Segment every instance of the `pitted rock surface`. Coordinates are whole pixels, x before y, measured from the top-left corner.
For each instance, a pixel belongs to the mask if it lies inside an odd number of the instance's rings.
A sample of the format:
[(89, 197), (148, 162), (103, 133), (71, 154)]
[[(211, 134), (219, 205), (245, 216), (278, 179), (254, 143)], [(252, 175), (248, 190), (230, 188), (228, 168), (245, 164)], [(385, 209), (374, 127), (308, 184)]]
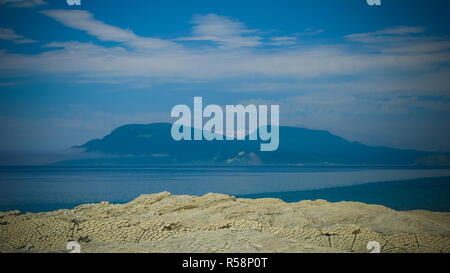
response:
[(126, 204), (111, 204), (107, 202), (81, 205), (70, 210), (59, 210), (51, 212), (22, 214), (18, 211), (4, 212), (0, 213), (0, 252), (68, 252), (65, 248), (68, 241), (76, 241), (80, 243), (82, 252), (367, 252), (367, 243), (371, 241), (380, 242), (381, 252), (450, 252), (450, 213), (422, 211), (396, 211), (380, 205), (371, 205), (355, 202), (329, 202), (322, 200), (286, 203), (278, 199), (267, 198), (261, 199), (243, 199), (221, 194), (207, 194), (201, 197), (182, 195), (172, 195), (166, 191), (158, 194), (143, 195)]

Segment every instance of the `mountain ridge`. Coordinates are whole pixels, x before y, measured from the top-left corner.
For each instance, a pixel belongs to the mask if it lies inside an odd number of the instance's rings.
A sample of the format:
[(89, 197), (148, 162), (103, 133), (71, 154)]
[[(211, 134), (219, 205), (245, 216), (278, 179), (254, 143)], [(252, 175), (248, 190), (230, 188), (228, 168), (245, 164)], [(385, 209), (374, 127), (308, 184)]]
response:
[[(369, 146), (356, 141), (352, 142), (326, 131), (286, 126), (280, 126), (280, 145), (277, 151), (269, 152), (260, 152), (259, 145), (264, 142), (259, 140), (251, 141), (234, 140), (210, 141), (204, 140), (176, 141), (171, 138), (170, 131), (172, 124), (168, 123), (153, 123), (149, 124), (127, 124), (118, 127), (102, 138), (91, 140), (81, 145), (71, 147), (77, 149), (83, 149), (85, 153), (90, 154), (96, 153), (108, 156), (94, 159), (84, 159), (84, 163), (107, 164), (169, 164), (241, 164), (245, 165), (278, 164), (390, 164), (411, 165), (421, 158), (434, 156), (440, 153), (420, 151), (409, 149), (400, 149), (383, 146)], [(73, 160), (65, 163), (77, 163)], [(83, 160), (77, 162), (83, 163)]]

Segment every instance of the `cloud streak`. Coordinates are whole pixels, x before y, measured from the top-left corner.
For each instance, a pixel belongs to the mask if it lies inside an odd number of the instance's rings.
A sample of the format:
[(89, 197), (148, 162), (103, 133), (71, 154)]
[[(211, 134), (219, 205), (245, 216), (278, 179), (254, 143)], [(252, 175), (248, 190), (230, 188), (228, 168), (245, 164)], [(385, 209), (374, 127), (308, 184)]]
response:
[(5, 5), (9, 7), (20, 8), (30, 8), (42, 5), (46, 5), (47, 4), (45, 1), (41, 0), (0, 0), (0, 5)]
[(14, 42), (13, 43), (19, 44), (34, 43), (38, 41), (27, 39), (22, 36), (15, 33), (14, 30), (8, 28), (4, 28), (0, 27), (0, 40), (6, 40)]
[[(79, 10), (47, 10), (42, 13), (68, 27), (82, 31), (101, 41), (115, 42), (115, 46), (101, 46), (93, 42), (53, 42), (44, 46), (48, 50), (40, 54), (28, 55), (0, 52), (0, 76), (48, 73), (76, 73), (80, 78), (96, 79), (139, 77), (156, 81), (211, 81), (227, 78), (253, 78), (258, 77), (270, 80), (290, 79), (299, 81), (310, 78), (327, 77), (337, 75), (351, 76), (385, 74), (387, 70), (393, 73), (424, 73), (432, 70), (441, 65), (450, 64), (449, 40), (421, 35), (425, 29), (418, 27), (401, 27), (386, 29), (371, 33), (352, 34), (344, 37), (354, 43), (363, 43), (370, 51), (354, 50), (360, 47), (345, 43), (300, 45), (296, 36), (266, 36), (257, 35), (261, 31), (250, 29), (237, 20), (223, 16), (212, 14), (194, 16), (193, 22), (192, 36), (169, 39), (139, 36), (129, 29), (124, 29), (96, 20), (90, 12)], [(18, 42), (19, 36), (10, 30), (4, 30), (2, 35)], [(193, 42), (200, 41), (214, 43), (194, 46), (184, 44), (189, 41)], [(386, 45), (383, 39), (390, 39)]]
[(262, 45), (262, 37), (255, 35), (256, 30), (248, 29), (244, 24), (237, 20), (234, 20), (228, 17), (214, 14), (209, 14), (205, 15), (196, 15), (191, 22), (194, 26), (192, 30), (192, 37), (186, 37), (175, 39), (179, 41), (209, 41), (217, 43), (224, 49), (233, 49), (243, 47), (252, 47)]
[(95, 19), (93, 15), (87, 11), (81, 10), (43, 10), (41, 13), (59, 22), (68, 27), (84, 31), (102, 41), (109, 41), (121, 43), (125, 43), (132, 46), (142, 48), (150, 48), (150, 49), (166, 47), (172, 45), (171, 42), (155, 38), (146, 38), (140, 37), (128, 29), (123, 29), (110, 25), (104, 23)]
[[(79, 77), (94, 78), (140, 77), (160, 81), (185, 81), (212, 80), (227, 78), (259, 77), (267, 79), (280, 79), (287, 78), (297, 80), (338, 75), (386, 74), (386, 70), (395, 73), (417, 73), (430, 71), (439, 65), (444, 65), (450, 63), (449, 41), (435, 38), (417, 37), (405, 46), (405, 33), (418, 32), (413, 29), (393, 29), (377, 32), (376, 37), (385, 33), (396, 33), (397, 40), (392, 41), (388, 46), (382, 45), (376, 40), (364, 40), (364, 44), (371, 47), (372, 52), (358, 52), (350, 45), (343, 44), (313, 45), (304, 46), (298, 45), (293, 37), (267, 37), (268, 41), (278, 43), (277, 49), (270, 49), (261, 42), (262, 38), (249, 37), (245, 35), (256, 33), (236, 21), (214, 15), (198, 16), (193, 20), (202, 27), (194, 28), (192, 37), (169, 40), (139, 36), (131, 31), (106, 24), (97, 20), (87, 11), (50, 10), (43, 13), (69, 27), (83, 31), (102, 41), (117, 42), (115, 46), (101, 46), (91, 42), (86, 43), (76, 42), (54, 42), (44, 46), (50, 50), (34, 55), (23, 55), (5, 52), (0, 52), (0, 75), (36, 73), (77, 73)], [(189, 40), (207, 40), (217, 43), (215, 47), (210, 45), (195, 47), (184, 46), (183, 42)], [(355, 40), (355, 37), (373, 37), (374, 34), (362, 34), (358, 36), (347, 36), (347, 39)], [(222, 22), (221, 28), (217, 21)]]
[[(258, 35), (261, 31), (249, 28), (238, 20), (214, 14), (196, 15), (192, 21), (192, 36), (165, 40), (157, 38), (139, 36), (129, 29), (123, 29), (97, 20), (90, 12), (78, 10), (45, 10), (43, 14), (73, 29), (80, 30), (101, 41), (116, 42), (114, 46), (103, 46), (92, 42), (54, 42), (44, 45), (45, 52), (26, 55), (0, 51), (0, 77), (22, 77), (30, 75), (57, 74), (74, 76), (77, 83), (94, 82), (117, 84), (134, 82), (136, 86), (144, 86), (167, 82), (182, 82), (186, 83), (211, 82), (236, 79), (240, 85), (227, 87), (237, 91), (290, 92), (343, 92), (350, 94), (377, 92), (415, 92), (419, 95), (449, 95), (449, 87), (450, 41), (444, 37), (425, 36), (425, 28), (401, 26), (372, 32), (351, 34), (344, 37), (346, 43), (301, 45), (296, 35), (282, 36)], [(0, 39), (19, 41), (24, 38), (10, 29), (0, 29)], [(208, 41), (214, 43), (199, 46), (184, 45), (188, 41)], [(331, 80), (337, 76), (346, 80)]]

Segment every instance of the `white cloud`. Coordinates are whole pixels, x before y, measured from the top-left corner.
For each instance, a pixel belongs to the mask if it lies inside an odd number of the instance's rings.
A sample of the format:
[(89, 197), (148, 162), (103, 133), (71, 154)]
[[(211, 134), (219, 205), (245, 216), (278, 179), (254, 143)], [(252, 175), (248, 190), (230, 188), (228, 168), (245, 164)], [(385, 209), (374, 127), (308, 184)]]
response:
[(137, 38), (137, 36), (130, 30), (124, 30), (104, 23), (99, 21), (95, 20), (92, 14), (87, 11), (81, 10), (46, 10), (41, 12), (55, 20), (56, 20), (69, 27), (85, 31), (94, 36), (98, 37), (100, 40), (109, 41), (125, 42)]
[(400, 26), (396, 26), (398, 27), (390, 28), (386, 28), (386, 29), (374, 32), (375, 35), (398, 35), (415, 34), (422, 33), (426, 30), (425, 29), (424, 27), (418, 27)]
[(88, 34), (96, 37), (100, 40), (118, 42), (124, 42), (139, 48), (159, 48), (172, 45), (171, 42), (155, 38), (144, 38), (138, 36), (128, 29), (124, 29), (109, 25), (95, 19), (92, 14), (87, 11), (81, 10), (44, 10), (42, 13), (59, 22), (69, 27), (87, 32)]
[(230, 49), (244, 47), (250, 47), (257, 46), (262, 44), (261, 40), (262, 38), (254, 34), (258, 31), (249, 29), (243, 23), (225, 16), (221, 16), (214, 14), (210, 14), (206, 15), (196, 15), (191, 22), (194, 26), (192, 31), (193, 37), (186, 37), (175, 39), (179, 41), (185, 41), (189, 40), (194, 41), (212, 41), (220, 44), (222, 48), (226, 48)]
[(0, 0), (0, 5), (6, 5), (10, 7), (27, 8), (35, 7), (36, 6), (48, 4), (45, 1), (41, 0)]
[(359, 75), (363, 73), (385, 73), (387, 69), (399, 72), (428, 71), (440, 63), (449, 63), (450, 55), (447, 51), (412, 55), (390, 54), (367, 54), (352, 52), (332, 46), (300, 47), (281, 50), (275, 52), (239, 50), (232, 51), (213, 49), (201, 51), (182, 48), (164, 48), (158, 51), (150, 50), (133, 51), (119, 45), (114, 47), (104, 47), (91, 43), (69, 42), (47, 44), (50, 50), (36, 55), (25, 55), (0, 52), (0, 74), (29, 73), (76, 73), (80, 76), (97, 77), (105, 79), (109, 77), (144, 77), (167, 81), (194, 80), (213, 80), (218, 78), (267, 77), (274, 79), (282, 77), (287, 77), (300, 80), (305, 78), (318, 77), (330, 75)]
[(34, 43), (38, 42), (36, 40), (28, 39), (20, 39), (18, 40), (14, 40), (13, 42), (17, 44), (25, 44)]
[(426, 30), (422, 27), (417, 27), (397, 26), (399, 27), (389, 28), (373, 32), (359, 33), (347, 35), (346, 38), (353, 41), (362, 42), (372, 42), (381, 41), (392, 40), (392, 38), (396, 39), (400, 36), (410, 35), (423, 33)]
[[(381, 90), (407, 90), (413, 88), (425, 89), (430, 86), (445, 92), (449, 91), (447, 82), (442, 78), (448, 78), (449, 71), (444, 69), (450, 62), (449, 41), (444, 38), (425, 36), (421, 27), (396, 27), (369, 33), (352, 34), (344, 37), (370, 47), (369, 51), (361, 50), (362, 46), (349, 43), (324, 45), (308, 43), (304, 45), (296, 44), (297, 37), (292, 35), (263, 37), (255, 36), (259, 31), (250, 29), (240, 22), (231, 18), (212, 14), (194, 16), (192, 36), (169, 40), (139, 36), (131, 30), (110, 25), (95, 19), (93, 15), (86, 11), (74, 10), (47, 10), (42, 13), (69, 27), (84, 31), (100, 40), (116, 42), (116, 46), (103, 46), (90, 42), (53, 42), (44, 46), (47, 50), (38, 54), (15, 54), (0, 50), (0, 77), (22, 76), (31, 74), (54, 73), (72, 75), (75, 82), (88, 82), (103, 81), (122, 83), (132, 80), (145, 79), (145, 85), (154, 82), (201, 82), (235, 78), (241, 80), (240, 90), (250, 83), (241, 81), (249, 78), (258, 81), (253, 86), (266, 85), (262, 90), (276, 92), (280, 89), (323, 89), (334, 90), (340, 88), (348, 90), (370, 91)], [(327, 81), (304, 81), (310, 79), (318, 79), (334, 76), (346, 76), (349, 80), (336, 83)], [(187, 40), (209, 40), (217, 46), (201, 45), (194, 47), (183, 44)], [(385, 44), (377, 41), (381, 38), (396, 38)], [(4, 31), (5, 36), (17, 38), (14, 32)], [(278, 43), (278, 47), (267, 47), (272, 43)], [(426, 81), (432, 77), (439, 81)]]
[(346, 36), (347, 39), (354, 42), (361, 43), (367, 48), (395, 56), (400, 55), (414, 55), (418, 56), (422, 54), (429, 54), (439, 52), (448, 52), (450, 49), (450, 42), (449, 37), (437, 37), (424, 35), (425, 28), (421, 27), (411, 27), (399, 26), (401, 27), (389, 28), (374, 32), (352, 34)]
[(277, 45), (275, 46), (284, 45), (295, 45), (297, 41), (297, 37), (293, 36), (280, 36), (276, 37), (271, 37), (270, 39), (272, 42), (268, 44), (273, 45)]
[(358, 33), (352, 34), (345, 36), (348, 40), (361, 43), (376, 44), (376, 43), (381, 44), (405, 43), (412, 44), (416, 42), (426, 40), (431, 38), (436, 39), (437, 38), (420, 36), (422, 34), (425, 32), (425, 28), (421, 27), (414, 27), (398, 26), (400, 27), (388, 28), (374, 32)]
[(294, 41), (298, 38), (297, 37), (291, 36), (278, 36), (280, 37), (275, 37), (269, 38), (273, 41)]

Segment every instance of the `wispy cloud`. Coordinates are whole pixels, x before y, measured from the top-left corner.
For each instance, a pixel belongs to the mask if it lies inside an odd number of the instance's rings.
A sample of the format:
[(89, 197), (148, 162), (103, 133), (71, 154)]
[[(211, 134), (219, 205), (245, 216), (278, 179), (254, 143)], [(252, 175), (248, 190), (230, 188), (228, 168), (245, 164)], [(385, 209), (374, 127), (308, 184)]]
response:
[(145, 38), (137, 36), (131, 29), (124, 29), (109, 25), (95, 19), (93, 15), (87, 11), (81, 10), (45, 10), (41, 12), (53, 19), (58, 21), (68, 27), (84, 31), (100, 40), (104, 41), (121, 42), (141, 48), (157, 48), (166, 47), (172, 44), (171, 42), (155, 38)]
[(85, 31), (89, 34), (95, 36), (101, 40), (108, 41), (124, 42), (134, 39), (138, 37), (130, 30), (124, 30), (117, 27), (111, 26), (99, 21), (95, 20), (92, 14), (87, 11), (81, 10), (47, 10), (40, 12), (56, 20), (69, 27)]
[(48, 4), (45, 1), (41, 0), (0, 0), (0, 5), (5, 5), (10, 7), (23, 8), (31, 8), (36, 6)]
[(272, 45), (295, 45), (297, 40), (297, 37), (293, 36), (280, 36), (276, 37), (271, 37), (270, 40), (273, 41), (269, 44)]
[(16, 34), (14, 30), (8, 28), (4, 28), (0, 27), (0, 40), (8, 40), (13, 42), (17, 44), (33, 43), (38, 41), (29, 39), (25, 39), (23, 36)]
[(381, 40), (385, 41), (390, 38), (396, 39), (396, 37), (414, 34), (419, 34), (424, 32), (426, 30), (422, 27), (418, 27), (398, 26), (399, 27), (389, 28), (373, 32), (361, 33), (351, 34), (346, 36), (346, 38), (353, 41), (362, 42), (367, 42), (371, 43), (376, 42)]
[(18, 35), (14, 32), (14, 30), (6, 28), (0, 28), (0, 39), (7, 40), (13, 40), (22, 38), (22, 36)]
[(388, 28), (378, 31), (377, 31), (372, 34), (379, 35), (398, 35), (415, 34), (422, 33), (426, 30), (425, 29), (424, 27), (410, 26), (396, 26), (398, 27)]
[[(77, 10), (47, 10), (42, 13), (71, 28), (83, 31), (100, 41), (116, 42), (113, 46), (98, 45), (95, 40), (91, 42), (53, 42), (43, 46), (48, 50), (34, 55), (28, 55), (0, 52), (0, 76), (17, 76), (40, 73), (67, 73), (77, 76), (76, 82), (104, 81), (122, 83), (131, 79), (145, 79), (148, 83), (153, 80), (159, 82), (185, 82), (214, 81), (218, 79), (261, 79), (256, 85), (266, 84), (266, 91), (277, 92), (277, 83), (283, 83), (282, 87), (296, 90), (302, 86), (309, 89), (344, 88), (349, 91), (358, 88), (362, 90), (381, 90), (376, 85), (382, 86), (389, 91), (395, 86), (399, 89), (411, 88), (412, 81), (421, 88), (429, 83), (423, 75), (440, 79), (449, 73), (444, 69), (450, 62), (450, 41), (444, 37), (426, 37), (423, 27), (395, 27), (374, 32), (352, 34), (345, 36), (342, 43), (315, 44), (310, 42), (305, 45), (297, 44), (297, 35), (273, 36), (258, 30), (251, 29), (241, 22), (233, 18), (212, 14), (194, 16), (191, 36), (172, 39), (165, 39), (139, 36), (131, 30), (121, 28), (98, 21), (90, 12)], [(335, 76), (345, 76), (347, 80), (336, 83), (325, 80), (308, 82), (304, 80), (322, 79)], [(209, 41), (214, 44), (201, 44), (197, 46), (185, 45), (185, 41)], [(4, 31), (4, 35), (16, 40), (18, 35), (10, 31)], [(352, 43), (362, 43), (371, 50), (361, 50), (361, 46)], [(446, 92), (449, 88), (439, 83), (439, 88)], [(380, 42), (380, 39), (390, 39), (389, 43)], [(240, 86), (249, 85), (247, 81)]]
[(322, 29), (316, 29), (316, 30), (314, 29), (308, 28), (303, 32), (296, 33), (296, 35), (301, 36), (312, 36), (317, 35), (324, 32), (324, 30)]
[(192, 30), (192, 37), (184, 37), (175, 39), (179, 41), (210, 41), (218, 43), (221, 47), (230, 49), (244, 47), (251, 47), (261, 45), (261, 37), (256, 35), (257, 31), (247, 28), (246, 25), (235, 19), (214, 14), (209, 14), (205, 15), (196, 15), (191, 22), (194, 26)]
[(435, 52), (447, 52), (450, 48), (450, 42), (449, 37), (443, 37), (425, 36), (425, 28), (421, 27), (413, 27), (399, 26), (401, 27), (389, 28), (374, 32), (352, 34), (346, 36), (347, 39), (354, 42), (361, 43), (367, 47), (373, 49), (375, 48), (381, 52), (391, 54), (427, 54)]

